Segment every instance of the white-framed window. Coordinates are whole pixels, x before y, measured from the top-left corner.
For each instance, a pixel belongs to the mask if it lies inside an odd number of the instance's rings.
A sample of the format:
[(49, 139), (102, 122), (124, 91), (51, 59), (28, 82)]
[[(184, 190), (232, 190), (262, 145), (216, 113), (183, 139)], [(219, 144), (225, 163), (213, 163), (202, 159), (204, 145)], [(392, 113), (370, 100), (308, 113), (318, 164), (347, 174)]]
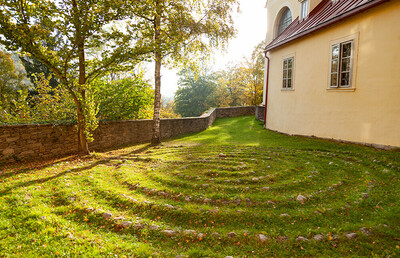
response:
[(348, 88), (352, 87), (352, 80), (354, 48), (354, 40), (349, 40), (347, 41), (331, 45), (331, 51), (330, 74), (330, 81), (329, 88)]
[(303, 0), (301, 3), (301, 14), (300, 18), (303, 19), (307, 17), (308, 15), (308, 0)]
[(293, 80), (294, 62), (294, 57), (291, 57), (283, 59), (283, 74), (282, 89), (293, 89)]

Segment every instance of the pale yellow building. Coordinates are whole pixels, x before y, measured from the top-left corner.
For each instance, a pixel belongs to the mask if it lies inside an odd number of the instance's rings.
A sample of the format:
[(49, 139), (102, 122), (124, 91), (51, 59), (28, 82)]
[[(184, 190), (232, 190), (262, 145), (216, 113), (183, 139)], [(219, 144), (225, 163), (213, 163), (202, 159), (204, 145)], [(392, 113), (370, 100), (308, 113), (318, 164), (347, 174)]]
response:
[(355, 142), (400, 147), (400, 0), (268, 0), (266, 6), (268, 14), (268, 26), (266, 54), (268, 58), (265, 69), (264, 102), (266, 106), (265, 128), (289, 134), (322, 137)]

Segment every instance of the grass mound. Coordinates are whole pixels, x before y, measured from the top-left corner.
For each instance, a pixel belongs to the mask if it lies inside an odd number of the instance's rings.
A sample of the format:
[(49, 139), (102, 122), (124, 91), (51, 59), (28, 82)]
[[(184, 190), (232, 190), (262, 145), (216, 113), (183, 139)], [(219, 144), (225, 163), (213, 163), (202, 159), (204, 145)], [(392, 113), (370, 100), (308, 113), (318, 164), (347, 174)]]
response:
[(371, 256), (375, 254), (382, 256), (399, 255), (400, 209), (398, 196), (400, 192), (399, 181), (400, 163), (399, 152), (381, 151), (349, 144), (341, 144), (319, 140), (285, 136), (267, 131), (251, 117), (218, 120), (215, 126), (204, 132), (172, 140), (161, 146), (154, 147), (143, 145), (97, 154), (85, 159), (67, 159), (46, 163), (16, 165), (2, 169), (0, 177), (0, 257), (61, 256), (173, 257), (177, 256), (202, 257), (246, 256), (250, 257), (281, 256)]

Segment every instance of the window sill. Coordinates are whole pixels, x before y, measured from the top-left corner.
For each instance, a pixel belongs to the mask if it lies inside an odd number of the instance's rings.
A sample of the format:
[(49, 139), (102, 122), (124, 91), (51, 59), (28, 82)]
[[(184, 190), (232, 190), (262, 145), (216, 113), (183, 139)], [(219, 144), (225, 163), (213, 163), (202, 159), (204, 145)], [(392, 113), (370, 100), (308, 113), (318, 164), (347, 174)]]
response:
[(283, 88), (282, 87), (281, 91), (294, 91), (294, 88), (285, 88), (287, 89)]
[(355, 92), (356, 88), (327, 88), (327, 91), (330, 92)]

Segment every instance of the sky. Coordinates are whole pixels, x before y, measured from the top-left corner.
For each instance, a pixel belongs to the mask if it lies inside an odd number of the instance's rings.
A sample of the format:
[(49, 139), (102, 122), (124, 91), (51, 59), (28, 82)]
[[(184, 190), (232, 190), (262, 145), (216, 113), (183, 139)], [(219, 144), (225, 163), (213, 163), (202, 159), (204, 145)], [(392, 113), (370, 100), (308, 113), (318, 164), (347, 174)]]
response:
[[(245, 57), (250, 57), (253, 50), (256, 45), (265, 39), (267, 27), (267, 12), (265, 8), (266, 0), (240, 0), (240, 5), (241, 13), (235, 16), (235, 26), (238, 32), (236, 38), (230, 40), (227, 52), (224, 54), (217, 50), (212, 57), (215, 61), (211, 67), (213, 71), (224, 69), (228, 65), (238, 63)], [(178, 87), (177, 84), (177, 70), (169, 70), (164, 67), (162, 69), (162, 78), (161, 93), (163, 98), (172, 99)], [(148, 73), (149, 79), (153, 74), (153, 70), (148, 68)]]

